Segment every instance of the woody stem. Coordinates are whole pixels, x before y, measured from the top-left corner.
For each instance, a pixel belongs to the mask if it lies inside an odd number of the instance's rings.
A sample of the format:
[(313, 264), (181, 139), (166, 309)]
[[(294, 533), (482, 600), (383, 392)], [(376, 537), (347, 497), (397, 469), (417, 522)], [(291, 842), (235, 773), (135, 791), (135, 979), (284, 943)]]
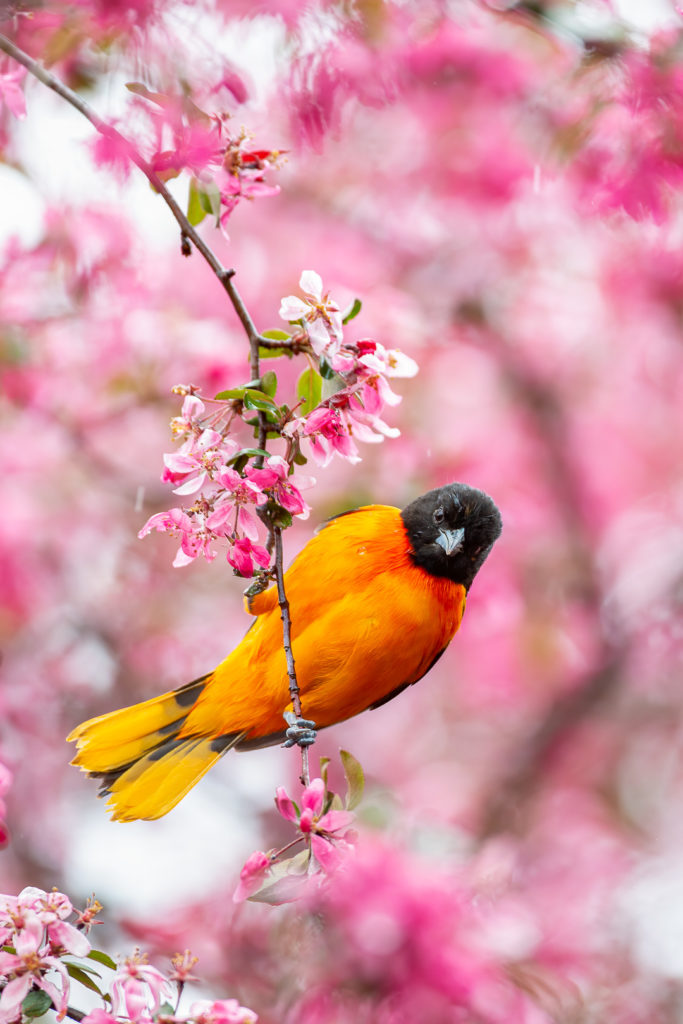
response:
[[(94, 109), (64, 83), (5, 36), (0, 33), (0, 50), (27, 69), (34, 77), (80, 112), (102, 136), (115, 140), (125, 154), (141, 171), (169, 208), (180, 228), (182, 253), (188, 255), (190, 241), (207, 263), (226, 292), (248, 338), (250, 349), (250, 370), (252, 381), (260, 378), (259, 348), (280, 349), (290, 347), (296, 352), (307, 349), (303, 344), (265, 338), (259, 333), (233, 281), (235, 271), (224, 267), (215, 254), (190, 222), (162, 179), (126, 137), (100, 117)], [(293, 706), (296, 714), (301, 718), (301, 707), (291, 648), (291, 621), (283, 581), (283, 562), (281, 530), (271, 527), (271, 535), (275, 537), (277, 586), (283, 622), (283, 640), (286, 656)], [(264, 412), (258, 412), (258, 448), (266, 449), (268, 426)], [(302, 747), (302, 777), (308, 781), (308, 754)], [(254, 464), (260, 467), (263, 463), (263, 456), (254, 458)]]
[[(285, 592), (283, 576), (283, 561), (282, 528), (278, 526), (273, 527), (275, 551), (275, 563), (278, 600), (283, 626), (283, 644), (286, 660), (289, 685), (289, 692), (294, 713), (298, 719), (302, 719), (302, 709), (299, 688), (296, 673), (291, 641), (291, 621), (289, 603)], [(307, 786), (310, 782), (308, 749), (302, 745), (301, 750), (302, 765), (301, 778), (302, 785)]]

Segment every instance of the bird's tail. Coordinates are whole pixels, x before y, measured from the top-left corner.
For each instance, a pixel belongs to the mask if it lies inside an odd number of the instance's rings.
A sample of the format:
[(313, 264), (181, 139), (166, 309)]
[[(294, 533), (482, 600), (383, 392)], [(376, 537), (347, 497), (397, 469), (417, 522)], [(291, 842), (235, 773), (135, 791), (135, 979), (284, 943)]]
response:
[(74, 729), (67, 739), (77, 743), (77, 753), (72, 763), (91, 776), (101, 780), (100, 796), (107, 796), (113, 820), (157, 819), (170, 811), (221, 756), (243, 738), (243, 732), (219, 736), (191, 735), (182, 733), (185, 722), (210, 677), (204, 676), (176, 690), (126, 708), (88, 720)]

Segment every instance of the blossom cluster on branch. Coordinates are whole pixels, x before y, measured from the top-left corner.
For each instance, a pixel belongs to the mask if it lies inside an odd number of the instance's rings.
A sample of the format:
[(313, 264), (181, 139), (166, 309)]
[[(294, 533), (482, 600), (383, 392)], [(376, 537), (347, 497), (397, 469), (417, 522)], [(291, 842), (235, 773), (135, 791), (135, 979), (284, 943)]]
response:
[[(167, 975), (152, 965), (137, 951), (118, 966), (107, 954), (92, 947), (87, 935), (103, 907), (93, 898), (82, 912), (76, 911), (68, 897), (57, 890), (47, 891), (28, 886), (16, 896), (0, 895), (0, 1024), (15, 1024), (41, 1017), (50, 1009), (55, 1010), (57, 1022), (67, 1017), (92, 1024), (255, 1024), (258, 1016), (232, 999), (195, 1001), (184, 1014), (179, 1013), (180, 998), (186, 982), (199, 980), (190, 973), (197, 961), (188, 951), (173, 958), (172, 969)], [(70, 1005), (75, 983), (76, 992), (82, 987), (101, 996), (104, 1006), (85, 1013)], [(102, 982), (103, 969), (108, 978), (108, 987)]]
[[(299, 282), (306, 299), (290, 296), (283, 298), (279, 315), (295, 328), (292, 334), (279, 330), (267, 331), (261, 340), (274, 348), (263, 347), (264, 356), (304, 353), (310, 365), (299, 376), (296, 401), (282, 402), (277, 396), (278, 380), (274, 371), (267, 371), (260, 378), (218, 393), (214, 399), (200, 398), (195, 387), (180, 385), (173, 389), (184, 397), (181, 413), (170, 422), (174, 438), (182, 443), (176, 451), (165, 454), (162, 481), (172, 484), (175, 495), (192, 496), (192, 504), (152, 515), (139, 532), (141, 538), (153, 530), (174, 534), (181, 540), (173, 564), (182, 567), (202, 555), (209, 561), (216, 557), (215, 543), (225, 543), (227, 559), (237, 574), (248, 578), (270, 565), (270, 550), (261, 542), (260, 527), (289, 526), (293, 517), (306, 518), (311, 510), (300, 493), (316, 481), (299, 473), (296, 467), (308, 462), (301, 442), (308, 442), (310, 455), (324, 467), (336, 454), (354, 464), (360, 461), (356, 441), (375, 442), (400, 435), (398, 429), (390, 427), (380, 418), (385, 406), (396, 406), (402, 399), (390, 387), (388, 377), (412, 377), (418, 370), (415, 360), (366, 337), (352, 342), (344, 339), (343, 326), (356, 316), (362, 307), (358, 299), (345, 316), (323, 288), (321, 277), (315, 271), (304, 271)], [(241, 446), (233, 435), (245, 424), (253, 428), (254, 438), (263, 446), (270, 437), (284, 439), (284, 454), (272, 455), (264, 447)]]

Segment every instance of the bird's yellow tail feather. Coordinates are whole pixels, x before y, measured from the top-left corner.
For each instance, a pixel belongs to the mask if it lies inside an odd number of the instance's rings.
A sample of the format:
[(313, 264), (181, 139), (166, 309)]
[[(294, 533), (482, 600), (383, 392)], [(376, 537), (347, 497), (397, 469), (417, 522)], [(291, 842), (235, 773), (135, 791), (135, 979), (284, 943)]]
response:
[(208, 678), (203, 677), (179, 689), (133, 706), (88, 720), (74, 729), (67, 740), (77, 742), (77, 753), (72, 762), (89, 775), (101, 779), (100, 795), (109, 797), (107, 805), (114, 820), (156, 819), (171, 810), (222, 755), (244, 737), (242, 732), (216, 737), (180, 735), (188, 713), (196, 702)]

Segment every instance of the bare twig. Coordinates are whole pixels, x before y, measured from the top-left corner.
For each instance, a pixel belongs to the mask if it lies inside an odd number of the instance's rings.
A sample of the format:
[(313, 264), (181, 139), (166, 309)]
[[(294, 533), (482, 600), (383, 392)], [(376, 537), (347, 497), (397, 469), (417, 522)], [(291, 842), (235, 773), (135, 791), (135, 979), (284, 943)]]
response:
[[(294, 713), (298, 719), (302, 719), (302, 709), (299, 688), (296, 675), (291, 639), (291, 622), (289, 605), (284, 588), (282, 533), (282, 528), (276, 525), (273, 529), (275, 549), (275, 563), (278, 598), (283, 625), (283, 645), (286, 659), (289, 684), (289, 691)], [(302, 785), (308, 785), (310, 781), (308, 751), (305, 746), (301, 746), (302, 769), (301, 778)]]

